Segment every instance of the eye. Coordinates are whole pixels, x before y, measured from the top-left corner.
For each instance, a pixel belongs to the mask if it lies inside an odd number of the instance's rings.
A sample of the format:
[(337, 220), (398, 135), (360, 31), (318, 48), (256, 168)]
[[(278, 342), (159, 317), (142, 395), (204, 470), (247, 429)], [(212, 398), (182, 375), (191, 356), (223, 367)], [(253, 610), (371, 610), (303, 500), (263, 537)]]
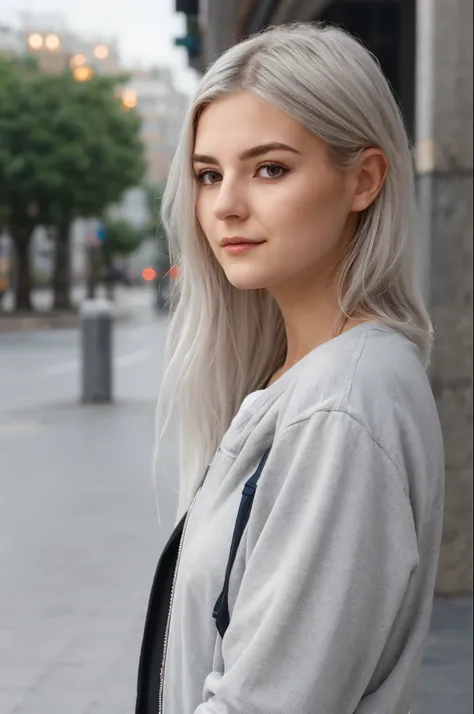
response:
[(205, 185), (210, 185), (218, 182), (222, 178), (220, 173), (214, 170), (207, 169), (202, 171), (196, 175), (196, 179), (201, 183)]
[[(258, 172), (262, 178), (269, 179), (275, 179), (280, 177), (287, 173), (290, 170), (278, 164), (267, 163), (262, 165), (258, 168)], [(261, 174), (262, 170), (266, 172), (266, 176)]]

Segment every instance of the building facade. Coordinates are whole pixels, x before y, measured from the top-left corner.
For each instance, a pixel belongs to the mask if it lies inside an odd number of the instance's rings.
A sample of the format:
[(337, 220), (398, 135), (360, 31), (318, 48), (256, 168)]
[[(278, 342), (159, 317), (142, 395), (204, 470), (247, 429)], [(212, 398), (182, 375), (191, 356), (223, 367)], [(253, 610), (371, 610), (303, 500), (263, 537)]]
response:
[(147, 180), (154, 184), (164, 181), (167, 176), (177, 143), (180, 129), (182, 125), (189, 98), (177, 90), (175, 86), (172, 73), (169, 68), (156, 67), (144, 70), (132, 70), (129, 85), (129, 91), (133, 92), (135, 96), (137, 109), (142, 119), (141, 136), (145, 149), (148, 169), (147, 174)]
[(235, 42), (268, 26), (295, 21), (326, 21), (342, 26), (364, 42), (377, 57), (394, 90), (404, 114), (408, 132), (413, 143), (417, 174), (420, 229), (424, 254), (424, 287), (436, 335), (431, 375), (444, 435), (446, 458), (446, 503), (444, 532), (436, 591), (445, 595), (472, 595), (472, 359), (473, 131), (473, 0), (243, 0), (237, 4), (229, 0), (176, 0), (176, 9), (191, 16), (188, 26), (194, 33), (193, 41), (187, 40), (192, 66), (202, 71), (224, 50)]
[(14, 29), (6, 25), (0, 25), (0, 55), (8, 56), (11, 55), (20, 55), (23, 50), (23, 44), (18, 32)]
[(113, 39), (104, 36), (92, 37), (84, 37), (70, 30), (60, 15), (23, 13), (21, 25), (17, 32), (21, 45), (21, 53), (36, 56), (40, 70), (49, 73), (62, 73), (69, 67), (74, 72), (78, 72), (78, 79), (86, 80), (94, 73), (105, 75), (115, 75), (121, 70), (117, 45)]

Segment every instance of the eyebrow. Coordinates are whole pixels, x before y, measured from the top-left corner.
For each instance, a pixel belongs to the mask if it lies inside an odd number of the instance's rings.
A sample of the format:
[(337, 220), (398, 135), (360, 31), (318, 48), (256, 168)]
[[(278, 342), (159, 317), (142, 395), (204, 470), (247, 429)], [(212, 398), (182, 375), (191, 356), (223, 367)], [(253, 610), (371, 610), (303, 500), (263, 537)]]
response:
[[(288, 151), (298, 155), (301, 153), (289, 145), (277, 142), (264, 144), (255, 146), (241, 153), (238, 158), (243, 161), (244, 160), (258, 157), (277, 150), (284, 151)], [(210, 155), (200, 154), (194, 154), (192, 158), (193, 163), (202, 163), (219, 164), (218, 160), (214, 157)]]

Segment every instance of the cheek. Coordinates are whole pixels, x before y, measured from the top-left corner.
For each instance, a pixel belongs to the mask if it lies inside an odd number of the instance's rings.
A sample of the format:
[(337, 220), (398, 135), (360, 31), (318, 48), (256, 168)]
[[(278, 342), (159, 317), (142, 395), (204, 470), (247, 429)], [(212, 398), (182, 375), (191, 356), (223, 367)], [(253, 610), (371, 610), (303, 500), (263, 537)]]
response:
[(206, 223), (208, 223), (207, 216), (207, 211), (206, 211), (202, 195), (198, 192), (196, 197), (195, 208), (195, 213), (197, 220), (207, 237)]
[[(332, 243), (339, 235), (344, 224), (345, 211), (342, 189), (330, 178), (326, 181), (316, 180), (306, 180), (303, 185), (296, 183), (287, 190), (285, 195), (281, 195), (273, 204), (269, 217), (276, 235), (293, 251), (298, 246), (304, 247), (309, 246), (317, 247)], [(288, 236), (293, 239), (288, 242)]]
[(208, 195), (205, 194), (201, 196), (197, 195), (195, 205), (195, 210), (196, 222), (198, 227), (198, 231), (200, 235), (200, 241), (205, 241), (219, 263), (223, 260), (220, 254), (220, 248), (216, 243), (217, 236), (216, 235), (216, 222), (209, 199)]
[(196, 196), (195, 213), (197, 223), (200, 227), (203, 238), (209, 245), (213, 253), (216, 255), (216, 247), (214, 238), (215, 228), (215, 222), (213, 221), (212, 212), (209, 203), (208, 197), (199, 194)]

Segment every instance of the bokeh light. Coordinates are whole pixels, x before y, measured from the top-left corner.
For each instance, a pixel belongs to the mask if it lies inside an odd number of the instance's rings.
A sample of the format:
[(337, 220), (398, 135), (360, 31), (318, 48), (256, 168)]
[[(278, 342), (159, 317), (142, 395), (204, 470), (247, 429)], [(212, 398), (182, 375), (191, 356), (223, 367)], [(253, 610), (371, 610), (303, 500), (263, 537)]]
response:
[(121, 96), (122, 105), (127, 109), (131, 109), (137, 106), (137, 92), (133, 89), (124, 89)]
[(152, 268), (147, 267), (149, 268), (145, 268), (142, 272), (142, 276), (145, 281), (151, 281), (155, 279), (156, 277), (156, 271)]
[(71, 68), (78, 67), (83, 65), (86, 63), (86, 59), (85, 55), (81, 54), (77, 54), (72, 56), (69, 63)]
[(46, 46), (48, 49), (53, 51), (59, 49), (60, 45), (60, 40), (58, 36), (54, 34), (49, 34), (46, 38), (45, 42)]
[(38, 33), (33, 33), (29, 36), (28, 43), (31, 48), (36, 50), (41, 48), (43, 45), (43, 37)]
[(169, 275), (172, 279), (176, 279), (179, 277), (180, 271), (179, 266), (177, 265), (173, 265), (169, 270), (166, 275)]
[(97, 45), (94, 50), (94, 56), (98, 59), (104, 59), (108, 57), (109, 53), (109, 49), (106, 45), (100, 44), (102, 45)]
[(73, 75), (76, 81), (82, 82), (87, 81), (92, 77), (93, 73), (92, 69), (87, 66), (78, 66), (73, 71)]

